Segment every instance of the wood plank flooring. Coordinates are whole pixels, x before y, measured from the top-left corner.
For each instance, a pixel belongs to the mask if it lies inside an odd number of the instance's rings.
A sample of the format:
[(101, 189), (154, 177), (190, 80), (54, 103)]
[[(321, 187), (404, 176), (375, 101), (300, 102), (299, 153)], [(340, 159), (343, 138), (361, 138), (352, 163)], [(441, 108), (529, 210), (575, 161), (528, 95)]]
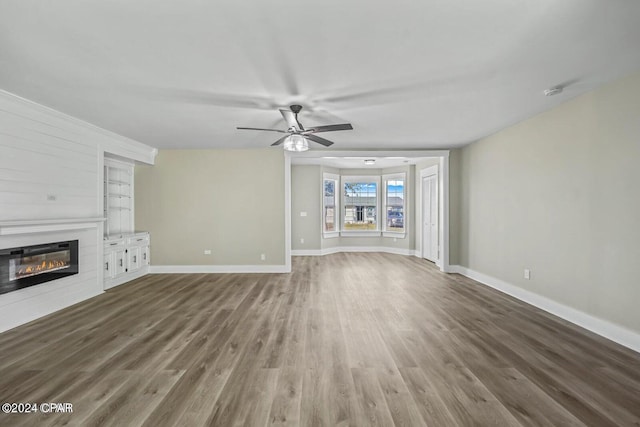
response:
[(234, 274), (150, 275), (82, 303), (0, 335), (0, 402), (72, 402), (73, 414), (0, 414), (0, 426), (103, 426), (199, 426), (203, 425), (372, 426), (640, 426), (640, 355), (461, 276), (441, 274), (431, 263), (411, 257), (374, 253), (353, 253), (314, 257), (295, 257), (292, 274)]

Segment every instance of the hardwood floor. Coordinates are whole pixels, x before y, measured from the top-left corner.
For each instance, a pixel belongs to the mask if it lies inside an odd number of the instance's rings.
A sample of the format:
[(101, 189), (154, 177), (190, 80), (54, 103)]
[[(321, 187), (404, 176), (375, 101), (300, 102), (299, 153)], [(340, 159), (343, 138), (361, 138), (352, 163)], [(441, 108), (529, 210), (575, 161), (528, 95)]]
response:
[(426, 261), (397, 255), (370, 253), (294, 258), (293, 274), (238, 274), (150, 275), (85, 302), (0, 335), (0, 402), (72, 402), (73, 414), (0, 414), (0, 426), (65, 425), (163, 426), (236, 425), (527, 426), (640, 426), (640, 355), (461, 276), (442, 274)]

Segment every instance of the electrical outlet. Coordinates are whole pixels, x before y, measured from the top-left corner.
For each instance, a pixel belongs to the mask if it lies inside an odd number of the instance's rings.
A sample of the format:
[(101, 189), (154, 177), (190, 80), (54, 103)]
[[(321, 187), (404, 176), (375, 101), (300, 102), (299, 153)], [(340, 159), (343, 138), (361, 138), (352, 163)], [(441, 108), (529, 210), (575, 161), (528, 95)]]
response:
[(261, 254), (261, 260), (264, 261), (266, 260), (266, 254)]
[(212, 251), (209, 249), (205, 249), (204, 251), (204, 255), (211, 255)]
[(300, 243), (303, 244), (304, 244), (304, 238), (300, 238)]
[(524, 278), (528, 280), (530, 280), (531, 273), (529, 269), (524, 269)]

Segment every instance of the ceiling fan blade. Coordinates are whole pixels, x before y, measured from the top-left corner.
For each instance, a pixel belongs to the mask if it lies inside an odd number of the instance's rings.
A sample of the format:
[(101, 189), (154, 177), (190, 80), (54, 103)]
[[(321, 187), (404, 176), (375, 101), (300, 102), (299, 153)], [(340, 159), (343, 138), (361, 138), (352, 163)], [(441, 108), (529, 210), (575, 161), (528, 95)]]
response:
[(312, 141), (320, 144), (326, 147), (328, 147), (334, 144), (334, 143), (326, 139), (320, 137), (313, 134), (309, 134), (304, 137)]
[(282, 109), (278, 110), (280, 111), (284, 119), (287, 124), (288, 128), (293, 128), (297, 131), (298, 131), (302, 130), (302, 126), (300, 124), (297, 120), (295, 113), (289, 110)]
[(382, 104), (395, 101), (399, 99), (403, 99), (412, 94), (415, 96), (415, 91), (420, 87), (417, 85), (398, 85), (400, 86), (377, 88), (360, 92), (346, 93), (326, 98), (321, 101), (332, 103), (356, 102)]
[[(300, 94), (296, 74), (297, 69), (293, 52), (289, 47), (288, 38), (282, 39), (273, 32), (273, 37), (265, 37), (263, 41), (267, 43), (270, 54), (274, 60), (275, 70), (284, 88), (289, 96), (296, 96)], [(261, 70), (262, 74), (266, 70)]]
[(282, 133), (289, 133), (287, 132), (282, 130), (276, 129), (258, 128), (250, 127), (237, 127), (237, 129), (242, 130), (251, 130), (266, 131), (270, 131)]
[(134, 86), (130, 88), (130, 92), (143, 96), (150, 99), (172, 102), (218, 106), (228, 108), (239, 108), (265, 110), (270, 110), (278, 106), (274, 99), (258, 95), (247, 95), (220, 93), (211, 92), (207, 90), (200, 90), (163, 87), (154, 87)]
[[(465, 85), (469, 80), (469, 73), (457, 75), (449, 75), (439, 78), (425, 81), (422, 76), (409, 77), (400, 84), (393, 83), (388, 81), (380, 81), (364, 85), (357, 89), (352, 87), (335, 90), (332, 94), (322, 95), (314, 99), (315, 103), (328, 104), (344, 104), (343, 108), (359, 108), (374, 105), (381, 105), (402, 102), (424, 96), (440, 93), (450, 88)], [(477, 77), (485, 77), (483, 74)]]
[(285, 141), (285, 139), (289, 137), (289, 135), (288, 135), (281, 138), (272, 144), (270, 145), (273, 146), (277, 146), (281, 144)]
[(320, 123), (344, 123), (345, 119), (336, 115), (331, 113), (323, 108), (307, 108), (307, 115), (317, 122)]
[(349, 130), (353, 130), (353, 126), (348, 123), (344, 123), (346, 124), (338, 124), (330, 125), (316, 126), (306, 130), (308, 131), (306, 132), (312, 133), (327, 132), (334, 131)]
[[(286, 58), (284, 52), (279, 52), (282, 54), (275, 56), (280, 56), (277, 61), (277, 63), (279, 68), (278, 73), (283, 80), (284, 85), (288, 93), (293, 96), (299, 95), (299, 91), (295, 75), (294, 67), (290, 66), (288, 58)], [(282, 45), (278, 43), (279, 47)]]

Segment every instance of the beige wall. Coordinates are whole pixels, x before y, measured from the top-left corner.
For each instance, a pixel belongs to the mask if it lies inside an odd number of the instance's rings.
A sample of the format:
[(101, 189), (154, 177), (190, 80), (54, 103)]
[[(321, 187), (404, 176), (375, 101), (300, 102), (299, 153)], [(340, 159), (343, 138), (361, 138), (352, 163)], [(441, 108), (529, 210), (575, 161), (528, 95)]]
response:
[[(457, 250), (454, 258), (461, 265), (494, 277), (587, 313), (640, 332), (640, 281), (636, 268), (640, 255), (640, 73), (569, 102), (464, 148), (460, 154), (459, 165), (452, 166), (452, 196), (459, 205), (457, 223), (460, 235), (450, 240)], [(531, 269), (531, 281), (522, 278), (525, 267)]]
[(461, 233), (460, 226), (461, 222), (462, 184), (462, 174), (461, 167), (462, 149), (451, 149), (449, 159), (449, 265), (460, 265), (461, 241)]
[[(150, 231), (152, 240), (152, 265), (281, 265), (285, 263), (284, 156), (282, 150), (264, 149), (250, 150), (161, 150), (157, 156), (155, 166), (136, 166), (135, 179), (135, 221), (137, 229)], [(204, 249), (211, 249), (212, 255), (204, 255)], [(261, 261), (260, 254), (266, 254), (266, 261)]]
[[(291, 179), (292, 229), (292, 250), (318, 250), (321, 246), (321, 208), (322, 175), (320, 166), (312, 165), (292, 165)], [(306, 212), (307, 216), (303, 218), (299, 213)], [(300, 239), (305, 239), (303, 244)]]

